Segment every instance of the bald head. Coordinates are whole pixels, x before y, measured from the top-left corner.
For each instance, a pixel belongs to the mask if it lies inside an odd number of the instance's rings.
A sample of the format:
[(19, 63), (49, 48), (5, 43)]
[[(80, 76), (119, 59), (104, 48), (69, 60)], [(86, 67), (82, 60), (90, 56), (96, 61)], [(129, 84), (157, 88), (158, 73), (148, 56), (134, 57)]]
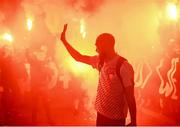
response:
[(115, 40), (113, 35), (108, 33), (104, 33), (100, 34), (97, 38), (96, 41), (97, 52), (99, 53), (103, 53), (101, 52), (105, 53), (109, 53), (107, 52), (114, 50)]

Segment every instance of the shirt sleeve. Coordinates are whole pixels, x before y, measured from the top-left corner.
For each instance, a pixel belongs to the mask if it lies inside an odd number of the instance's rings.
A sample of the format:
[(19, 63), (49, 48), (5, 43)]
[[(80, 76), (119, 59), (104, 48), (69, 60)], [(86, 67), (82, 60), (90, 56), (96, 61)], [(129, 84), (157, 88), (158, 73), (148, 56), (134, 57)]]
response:
[(128, 87), (129, 86), (134, 85), (134, 71), (132, 66), (126, 61), (122, 64), (120, 71), (120, 73), (123, 83), (124, 87)]

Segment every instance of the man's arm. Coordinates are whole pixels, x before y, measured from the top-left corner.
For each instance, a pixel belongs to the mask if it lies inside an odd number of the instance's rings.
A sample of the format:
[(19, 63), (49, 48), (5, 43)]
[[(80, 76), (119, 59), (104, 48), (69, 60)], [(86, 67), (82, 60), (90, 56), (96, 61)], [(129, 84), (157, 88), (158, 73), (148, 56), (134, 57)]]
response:
[(135, 126), (136, 126), (136, 105), (134, 93), (134, 72), (132, 67), (128, 62), (124, 62), (122, 65), (120, 72), (124, 86), (125, 93), (125, 97), (127, 101), (130, 114), (131, 119), (131, 123), (128, 125)]
[(76, 61), (81, 62), (88, 64), (91, 64), (90, 57), (90, 56), (83, 55), (81, 54), (75, 49), (70, 45), (66, 39), (66, 35), (67, 25), (66, 23), (64, 26), (63, 32), (61, 33), (61, 37), (60, 38), (63, 43), (65, 47), (69, 53)]
[(128, 125), (132, 126), (136, 126), (136, 105), (134, 93), (134, 86), (131, 85), (131, 86), (126, 87), (125, 90), (125, 95), (128, 105), (131, 119), (131, 123)]

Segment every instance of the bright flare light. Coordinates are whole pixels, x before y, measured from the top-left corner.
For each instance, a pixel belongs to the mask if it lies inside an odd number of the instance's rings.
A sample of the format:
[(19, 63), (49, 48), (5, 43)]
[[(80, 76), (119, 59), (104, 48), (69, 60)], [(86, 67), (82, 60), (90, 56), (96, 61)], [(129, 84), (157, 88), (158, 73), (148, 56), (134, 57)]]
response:
[(32, 29), (33, 23), (32, 19), (28, 18), (27, 21), (27, 27), (28, 31), (31, 31)]
[(80, 32), (83, 38), (87, 37), (86, 36), (86, 31), (85, 22), (83, 18), (80, 20)]
[(13, 42), (13, 36), (11, 34), (7, 33), (5, 33), (2, 38), (4, 38), (2, 39), (9, 42)]
[(76, 74), (88, 73), (87, 72), (89, 71), (88, 67), (89, 66), (80, 62), (75, 61), (73, 58), (71, 58), (67, 59), (66, 63), (67, 61), (66, 67), (70, 69), (70, 70)]
[(176, 5), (173, 3), (169, 3), (167, 6), (167, 14), (169, 19), (173, 20), (177, 20), (178, 17), (178, 13)]

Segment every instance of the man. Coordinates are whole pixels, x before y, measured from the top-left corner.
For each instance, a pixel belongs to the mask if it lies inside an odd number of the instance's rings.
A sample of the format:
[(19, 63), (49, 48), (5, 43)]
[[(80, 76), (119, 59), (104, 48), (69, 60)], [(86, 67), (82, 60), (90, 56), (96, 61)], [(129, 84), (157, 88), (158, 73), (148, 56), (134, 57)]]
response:
[(38, 50), (33, 52), (29, 52), (27, 48), (26, 56), (28, 61), (30, 65), (30, 79), (31, 85), (32, 103), (32, 123), (33, 125), (37, 125), (38, 123), (38, 109), (39, 103), (42, 103), (45, 110), (46, 115), (48, 122), (49, 125), (53, 125), (53, 121), (52, 120), (50, 107), (49, 88), (51, 86), (49, 86), (52, 80), (52, 75), (53, 77), (52, 71), (49, 67), (48, 65), (50, 61), (48, 60), (47, 55), (47, 47), (45, 46), (41, 46)]
[[(16, 73), (18, 73), (17, 67), (18, 69), (17, 62), (16, 60), (15, 62), (14, 53), (14, 49), (12, 46), (6, 45), (0, 49), (0, 71), (1, 75), (0, 79), (1, 79), (0, 83), (2, 86), (3, 90), (1, 100), (2, 106), (3, 124), (4, 125), (13, 125), (13, 123), (9, 120), (15, 117), (12, 116), (15, 114), (17, 114), (17, 105), (18, 107), (19, 105), (20, 100), (19, 102), (21, 96), (20, 91), (20, 89), (18, 85), (18, 76), (20, 76)], [(15, 109), (16, 109), (16, 110), (12, 110)]]
[[(73, 58), (77, 61), (85, 63), (90, 65), (98, 70), (100, 75), (95, 105), (95, 107), (97, 111), (97, 116), (96, 125), (99, 126), (112, 126), (125, 125), (125, 119), (127, 116), (127, 111), (129, 106), (129, 108), (131, 119), (131, 123), (128, 125), (136, 125), (136, 106), (134, 94), (134, 74), (132, 66), (125, 60), (123, 62), (118, 71), (119, 71), (120, 76), (116, 73), (117, 65), (116, 67), (118, 60), (123, 57), (121, 57), (115, 52), (114, 47), (115, 41), (114, 37), (110, 34), (106, 33), (104, 33), (98, 36), (96, 40), (96, 50), (99, 55), (97, 56), (89, 56), (83, 55), (81, 54), (70, 45), (66, 39), (66, 37), (67, 23), (64, 27), (63, 31), (60, 38), (67, 50)], [(121, 78), (122, 80), (119, 79)]]

